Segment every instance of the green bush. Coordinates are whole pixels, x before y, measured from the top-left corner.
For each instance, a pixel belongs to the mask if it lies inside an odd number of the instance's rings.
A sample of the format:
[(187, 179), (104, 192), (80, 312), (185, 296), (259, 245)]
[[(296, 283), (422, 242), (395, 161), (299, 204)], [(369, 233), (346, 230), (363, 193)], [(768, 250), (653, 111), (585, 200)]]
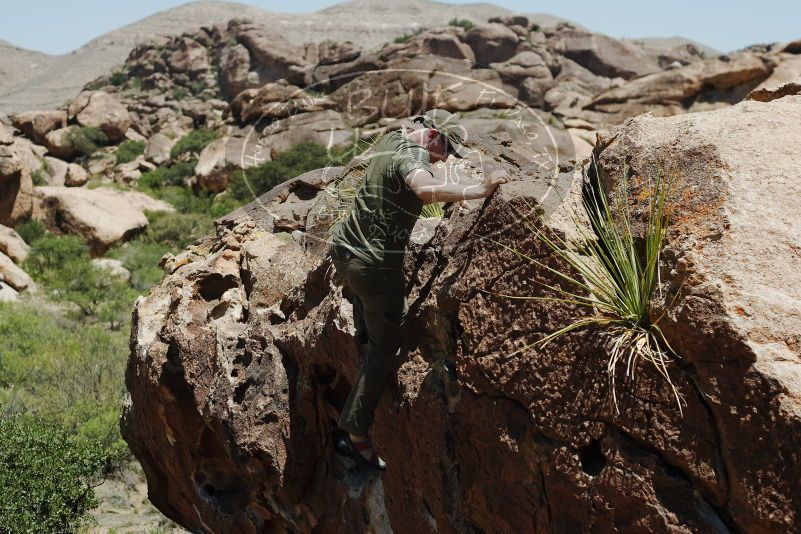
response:
[(188, 88), (178, 86), (172, 90), (174, 100), (180, 101), (188, 97), (191, 94)]
[(34, 242), (28, 258), (25, 263), (28, 271), (35, 279), (46, 287), (54, 298), (71, 303), (77, 307), (84, 318), (92, 317), (109, 324), (112, 329), (120, 328), (130, 312), (130, 307), (137, 293), (121, 278), (91, 264), (88, 249), (83, 240), (76, 236), (66, 236), (46, 235)]
[(72, 147), (80, 156), (87, 157), (97, 151), (100, 147), (108, 144), (109, 140), (105, 133), (98, 128), (90, 127), (82, 127), (74, 126), (70, 128), (67, 139), (69, 143)]
[(191, 131), (182, 137), (173, 147), (170, 154), (171, 158), (175, 159), (186, 153), (193, 153), (197, 154), (207, 145), (218, 137), (218, 133), (213, 130), (202, 128)]
[(74, 321), (43, 309), (37, 309), (30, 305), (16, 303), (12, 304), (0, 304), (0, 404), (3, 416), (25, 414), (65, 429), (75, 435), (114, 451), (126, 450), (126, 446), (120, 435), (118, 422), (124, 391), (123, 377), (128, 351), (128, 332), (122, 330), (110, 331), (100, 325)]
[(111, 74), (109, 79), (109, 83), (115, 86), (119, 86), (123, 85), (126, 81), (127, 77), (125, 73), (121, 71), (116, 71)]
[(88, 523), (90, 510), (99, 505), (91, 485), (97, 481), (109, 464), (109, 456), (101, 447), (77, 440), (61, 431), (36, 421), (11, 418), (0, 420), (0, 532), (15, 533), (74, 532)]
[(173, 249), (182, 249), (199, 238), (209, 233), (213, 230), (212, 218), (208, 215), (203, 213), (181, 213), (149, 212), (147, 215), (150, 223), (143, 237), (147, 242), (163, 244)]
[(27, 219), (19, 223), (14, 227), (17, 232), (27, 244), (31, 245), (46, 234), (46, 230), (44, 226), (40, 221), (33, 219)]
[(168, 252), (176, 252), (166, 245), (145, 240), (141, 235), (140, 237), (112, 250), (107, 253), (107, 257), (113, 258), (122, 262), (125, 268), (131, 272), (131, 285), (138, 291), (144, 293), (162, 280), (164, 273), (159, 264), (161, 257)]
[(38, 169), (31, 174), (31, 178), (33, 186), (41, 186), (46, 185), (45, 170), (42, 166), (42, 168)]
[(324, 146), (314, 143), (306, 142), (297, 145), (289, 150), (278, 154), (276, 158), (259, 166), (248, 169), (243, 173), (237, 171), (226, 189), (233, 199), (243, 202), (249, 202), (281, 183), (300, 174), (324, 167), (331, 162), (332, 157), (336, 157), (339, 153), (332, 155)]
[(116, 151), (116, 162), (118, 165), (130, 162), (134, 160), (145, 151), (146, 143), (140, 140), (136, 141), (132, 140), (126, 140), (119, 145)]
[(470, 30), (474, 25), (471, 21), (464, 19), (455, 18), (450, 20), (448, 24), (452, 26), (462, 27), (466, 30)]
[(194, 168), (196, 164), (196, 160), (184, 162), (178, 162), (172, 165), (159, 167), (154, 170), (142, 174), (138, 181), (139, 188), (145, 190), (154, 190), (166, 186), (183, 186), (183, 179), (192, 176), (194, 172)]
[(43, 278), (50, 272), (59, 269), (65, 264), (71, 261), (89, 258), (89, 250), (84, 240), (77, 236), (58, 236), (51, 234), (41, 236), (31, 244), (31, 250), (25, 267), (32, 276)]
[(395, 38), (393, 42), (397, 44), (404, 43), (413, 37), (427, 30), (427, 28), (420, 27), (411, 34), (405, 34), (401, 36)]

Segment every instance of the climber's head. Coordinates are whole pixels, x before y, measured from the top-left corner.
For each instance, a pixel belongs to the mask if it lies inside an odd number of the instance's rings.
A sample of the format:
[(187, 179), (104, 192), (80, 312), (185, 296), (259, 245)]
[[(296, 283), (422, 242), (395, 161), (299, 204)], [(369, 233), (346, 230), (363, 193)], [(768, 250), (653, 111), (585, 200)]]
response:
[(431, 162), (445, 161), (450, 153), (459, 158), (465, 157), (469, 151), (464, 144), (465, 131), (459, 122), (457, 116), (441, 109), (432, 109), (421, 115), (414, 117), (413, 121), (421, 125), (420, 140), (418, 141), (429, 153)]

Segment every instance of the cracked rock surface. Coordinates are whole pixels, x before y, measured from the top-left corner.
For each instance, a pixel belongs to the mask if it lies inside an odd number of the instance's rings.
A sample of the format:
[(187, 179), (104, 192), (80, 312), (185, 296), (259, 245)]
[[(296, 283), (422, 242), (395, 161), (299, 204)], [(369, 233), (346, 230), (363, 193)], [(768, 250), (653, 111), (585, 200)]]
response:
[[(324, 187), (354, 170), (314, 171), (279, 186), (255, 203), (220, 221), (217, 233), (164, 260), (166, 279), (136, 303), (126, 381), (129, 394), (122, 425), (124, 435), (148, 476), (150, 500), (166, 515), (196, 532), (760, 532), (793, 532), (801, 521), (801, 399), (798, 222), (801, 168), (790, 147), (801, 143), (801, 96), (789, 95), (769, 102), (749, 101), (724, 110), (665, 118), (645, 116), (626, 122), (596, 144), (600, 183), (611, 191), (625, 165), (636, 193), (637, 179), (662, 160), (678, 170), (682, 180), (661, 278), (671, 298), (654, 304), (669, 341), (681, 357), (671, 376), (688, 402), (681, 417), (667, 383), (647, 366), (640, 367), (636, 384), (619, 385), (619, 414), (608, 404), (605, 373), (608, 345), (602, 332), (582, 329), (541, 348), (520, 349), (579, 316), (582, 311), (553, 301), (510, 299), (497, 294), (552, 296), (535, 282), (558, 283), (547, 270), (512, 253), (497, 242), (514, 247), (550, 266), (560, 262), (528, 229), (536, 204), (545, 208), (547, 232), (568, 233), (566, 206), (576, 206), (582, 183), (581, 168), (552, 176), (519, 159), (509, 147), (486, 140), (483, 156), (508, 170), (513, 180), (466, 210), (450, 205), (442, 221), (424, 220), (406, 255), (409, 316), (404, 337), (404, 361), (377, 408), (373, 435), (389, 469), (378, 478), (361, 480), (341, 474), (328, 435), (359, 364), (348, 293), (334, 282), (317, 240), (326, 228)], [(648, 195), (631, 194), (637, 214)]]

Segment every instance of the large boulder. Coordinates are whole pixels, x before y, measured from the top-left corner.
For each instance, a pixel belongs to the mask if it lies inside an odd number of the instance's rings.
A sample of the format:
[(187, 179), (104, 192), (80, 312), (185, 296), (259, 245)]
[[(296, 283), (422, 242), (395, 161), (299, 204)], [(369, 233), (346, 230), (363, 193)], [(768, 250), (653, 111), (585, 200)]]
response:
[(306, 65), (301, 49), (289, 46), (282, 37), (264, 27), (255, 26), (245, 21), (235, 19), (229, 22), (229, 29), (235, 33), (237, 41), (246, 47), (250, 54), (252, 69), (258, 74), (260, 83), (282, 79), (290, 81), (303, 80), (303, 71)]
[(88, 91), (80, 94), (70, 105), (68, 109), (68, 116), (82, 126), (98, 128), (102, 130), (111, 141), (119, 141), (125, 139), (125, 134), (129, 127), (130, 122), (127, 108), (114, 95), (101, 91)]
[(60, 159), (49, 156), (44, 157), (43, 173), (43, 177), (46, 185), (55, 186), (64, 186), (68, 167), (68, 163)]
[(321, 42), (308, 43), (305, 45), (304, 58), (309, 64), (333, 64), (351, 61), (359, 57), (362, 51), (361, 47), (350, 41), (338, 42), (328, 39)]
[(241, 44), (237, 44), (234, 46), (225, 48), (220, 60), (220, 67), (219, 80), (220, 86), (226, 95), (233, 97), (246, 89), (260, 86), (257, 73), (251, 73), (251, 63), (250, 54), (247, 48)]
[(144, 155), (146, 160), (156, 165), (162, 165), (170, 160), (170, 153), (172, 148), (178, 140), (178, 136), (170, 137), (162, 133), (156, 133), (149, 138), (147, 142)]
[(19, 300), (19, 293), (13, 288), (5, 283), (0, 281), (0, 302), (15, 302)]
[[(535, 532), (791, 532), (801, 515), (801, 359), (798, 340), (801, 269), (797, 269), (799, 160), (790, 149), (801, 141), (801, 96), (787, 96), (765, 103), (751, 100), (723, 110), (659, 119), (645, 115), (626, 124), (596, 145), (601, 183), (610, 189), (627, 169), (636, 224), (648, 198), (643, 179), (662, 162), (680, 176), (662, 275), (666, 301), (656, 300), (653, 312), (679, 358), (668, 370), (687, 402), (680, 416), (666, 381), (650, 366), (639, 367), (637, 380), (618, 390), (620, 413), (605, 400), (609, 346), (600, 330), (579, 330), (542, 347), (529, 345), (586, 313), (538, 285), (562, 283), (549, 269), (561, 263), (531, 231), (527, 219), (542, 213), (544, 231), (561, 236), (570, 230), (570, 213), (558, 199), (580, 207), (581, 173), (543, 173), (540, 163), (521, 160), (507, 143), (479, 139), (483, 159), (507, 169), (512, 179), (490, 198), (465, 212), (449, 209), (429, 240), (412, 243), (405, 260), (409, 306), (401, 366), (378, 405), (372, 434), (390, 469), (368, 481), (342, 471), (328, 437), (361, 360), (352, 322), (351, 295), (332, 278), (331, 265), (316, 253), (312, 237), (326, 234), (327, 193), (306, 191), (320, 200), (297, 220), (301, 241), (264, 223), (290, 196), (284, 184), (220, 224), (216, 233), (164, 262), (168, 277), (135, 305), (122, 432), (148, 477), (150, 498), (162, 512), (188, 529), (218, 532), (254, 532), (284, 529), (295, 532), (376, 531)], [(343, 184), (360, 175), (358, 164), (344, 171)], [(535, 261), (526, 261), (503, 245), (521, 250)]]
[(476, 25), (468, 31), (465, 37), (465, 42), (470, 45), (475, 55), (476, 62), (487, 67), (491, 63), (503, 62), (515, 55), (520, 38), (515, 32), (505, 25), (497, 23)]
[(76, 156), (77, 152), (72, 141), (76, 125), (64, 127), (53, 130), (47, 133), (43, 141), (49, 152), (56, 157), (63, 159), (70, 159)]
[(282, 83), (269, 83), (257, 89), (249, 89), (241, 92), (231, 103), (230, 110), (240, 123), (250, 123), (257, 122), (264, 126), (276, 120), (284, 119), (293, 115), (335, 108), (335, 102), (327, 97), (313, 95), (294, 85)]
[(210, 71), (211, 67), (207, 48), (195, 40), (188, 37), (183, 37), (176, 42), (175, 49), (167, 58), (167, 63), (172, 73), (185, 74), (191, 79), (198, 79), (203, 75)]
[[(346, 146), (354, 140), (354, 132), (347, 125), (342, 114), (332, 109), (327, 110), (296, 114), (275, 122), (256, 139), (251, 138), (245, 148), (248, 154), (253, 153), (259, 144), (264, 145), (259, 152), (271, 159), (281, 152), (289, 150), (302, 142), (311, 142), (331, 148)], [(237, 153), (243, 153), (240, 148)]]
[(422, 32), (403, 43), (387, 46), (381, 50), (380, 57), (385, 60), (393, 59), (402, 56), (411, 56), (419, 54), (430, 54), (457, 59), (465, 60), (472, 64), (476, 59), (475, 55), (470, 46), (463, 42), (464, 32), (461, 28), (447, 27)]
[(74, 163), (68, 163), (63, 185), (70, 187), (79, 187), (85, 185), (88, 180), (88, 173), (81, 165)]
[(529, 104), (541, 108), (545, 108), (545, 100), (544, 96), (554, 85), (553, 76), (550, 69), (541, 55), (533, 50), (521, 52), (504, 62), (491, 64), (492, 68), (497, 71), (503, 80), (517, 86), (520, 91), (520, 99)]
[(8, 145), (14, 142), (14, 133), (12, 128), (0, 121), (0, 145)]
[(6, 226), (0, 225), (0, 252), (4, 253), (16, 263), (21, 263), (27, 258), (30, 248), (15, 230)]
[(26, 166), (15, 145), (0, 145), (0, 224), (11, 226), (30, 215), (32, 207), (31, 200), (32, 183), (31, 172)]
[(364, 73), (340, 87), (329, 96), (336, 104), (338, 109), (347, 110), (348, 121), (355, 125), (362, 125), (388, 118), (403, 118), (435, 107), (445, 109), (453, 113), (491, 106), (496, 109), (513, 108), (518, 105), (516, 89), (504, 85), (497, 71), (490, 69), (474, 68), (466, 61), (427, 54), (411, 57), (401, 57), (387, 63), (384, 69)]
[(54, 232), (79, 235), (88, 242), (93, 255), (101, 255), (113, 246), (130, 239), (145, 229), (149, 223), (143, 211), (173, 211), (172, 207), (165, 203), (138, 192), (126, 192), (104, 188), (91, 189), (81, 188), (44, 186), (34, 188), (34, 218), (42, 221), (48, 229)]
[(51, 111), (33, 111), (18, 113), (12, 117), (12, 121), (15, 127), (22, 131), (26, 135), (37, 143), (43, 144), (46, 135), (51, 131), (56, 129), (65, 127), (67, 124), (67, 113), (63, 110), (53, 110)]
[(562, 26), (548, 38), (548, 46), (558, 53), (578, 63), (595, 74), (609, 78), (620, 77), (627, 79), (633, 78), (661, 70), (657, 57), (647, 54), (641, 47), (600, 34), (593, 33), (567, 26)]
[(720, 472), (726, 474), (718, 496), (709, 496), (710, 503), (725, 510), (732, 530), (743, 532), (791, 532), (801, 523), (801, 346), (798, 342), (798, 328), (801, 315), (801, 271), (797, 255), (801, 223), (797, 206), (801, 200), (801, 162), (787, 147), (801, 144), (801, 97), (797, 88), (767, 102), (746, 101), (724, 110), (661, 119), (646, 115), (626, 123), (600, 142), (596, 150), (601, 181), (610, 188), (623, 171), (644, 179), (659, 169), (678, 177), (679, 183), (665, 273), (670, 273), (667, 297), (652, 311), (655, 318), (666, 312), (661, 328), (689, 371), (714, 425), (714, 442), (720, 453)]
[(724, 107), (743, 99), (751, 89), (770, 75), (775, 65), (772, 59), (745, 51), (725, 59), (715, 58), (693, 63), (683, 67), (663, 71), (641, 77), (595, 95), (585, 108), (606, 113), (611, 116), (610, 122), (616, 123), (648, 111), (661, 115), (671, 115), (688, 110), (703, 109), (716, 103)]
[(19, 267), (4, 253), (0, 251), (0, 281), (9, 286), (18, 292), (27, 291), (32, 293), (36, 292), (36, 286), (31, 277)]
[(203, 149), (198, 157), (198, 161), (194, 170), (196, 183), (201, 188), (213, 192), (220, 192), (226, 189), (233, 173), (237, 167), (235, 159), (226, 157), (227, 152), (226, 148), (229, 142), (229, 138), (223, 137), (212, 142)]

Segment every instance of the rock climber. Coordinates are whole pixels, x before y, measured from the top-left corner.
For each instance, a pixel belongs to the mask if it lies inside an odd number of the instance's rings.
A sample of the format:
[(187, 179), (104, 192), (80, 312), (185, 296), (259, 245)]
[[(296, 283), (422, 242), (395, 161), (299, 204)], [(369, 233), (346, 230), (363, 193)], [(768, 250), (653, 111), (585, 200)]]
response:
[(470, 150), (465, 146), (465, 132), (456, 115), (440, 109), (433, 109), (413, 118), (413, 127), (389, 132), (376, 145), (349, 214), (334, 227), (328, 253), (335, 267), (337, 278), (352, 294), (354, 322), (357, 340), (366, 350), (355, 380), (333, 431), (334, 448), (338, 454), (348, 457), (358, 466), (381, 470), (386, 469), (386, 463), (377, 454), (369, 436), (375, 409), (389, 377), (401, 364), (400, 350), (402, 331), (408, 309), (403, 269), (404, 252), (414, 226), (424, 204), (486, 198), (494, 192), (498, 185), (509, 181), (505, 171), (498, 170), (481, 180), (448, 172), (445, 179), (434, 177), (430, 164), (446, 160), (450, 154), (457, 158), (464, 158)]

